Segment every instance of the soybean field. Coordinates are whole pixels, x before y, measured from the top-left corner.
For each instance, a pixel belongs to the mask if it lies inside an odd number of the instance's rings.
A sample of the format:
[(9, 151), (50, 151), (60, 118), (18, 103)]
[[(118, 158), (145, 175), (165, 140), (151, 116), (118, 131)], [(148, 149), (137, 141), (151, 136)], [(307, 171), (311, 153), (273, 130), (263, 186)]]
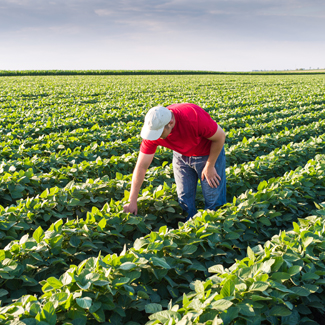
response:
[[(31, 325), (83, 325), (87, 324), (138, 325), (192, 325), (324, 324), (325, 300), (325, 75), (214, 75), (16, 76), (0, 77), (0, 324)], [(146, 112), (153, 106), (164, 105), (189, 101), (203, 107), (226, 132), (227, 188), (227, 204), (216, 211), (205, 211), (202, 193), (198, 189), (197, 198), (198, 214), (187, 223), (178, 204), (172, 168), (172, 150), (159, 147), (144, 180), (138, 201), (138, 216), (123, 213), (123, 206), (128, 200), (132, 175), (141, 142), (140, 132)]]

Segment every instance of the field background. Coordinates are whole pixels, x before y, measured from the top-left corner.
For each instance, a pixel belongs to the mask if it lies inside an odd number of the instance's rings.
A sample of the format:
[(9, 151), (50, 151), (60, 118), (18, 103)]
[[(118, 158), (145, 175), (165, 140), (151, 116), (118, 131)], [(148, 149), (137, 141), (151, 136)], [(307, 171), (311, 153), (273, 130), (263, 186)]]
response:
[[(54, 76), (1, 76), (0, 81), (1, 163), (0, 208), (0, 324), (97, 324), (180, 324), (321, 324), (319, 315), (325, 311), (324, 284), (324, 210), (325, 186), (324, 173), (325, 135), (325, 76), (321, 75), (202, 75)], [(122, 208), (128, 198), (132, 174), (141, 141), (140, 132), (146, 112), (155, 105), (165, 106), (178, 102), (192, 102), (204, 108), (226, 132), (227, 182), (228, 204), (216, 212), (200, 211), (195, 219), (184, 225), (182, 212), (178, 206), (172, 170), (172, 151), (160, 147), (148, 172), (140, 195), (138, 216), (123, 215)], [(197, 197), (198, 208), (203, 208), (203, 199), (199, 189)]]

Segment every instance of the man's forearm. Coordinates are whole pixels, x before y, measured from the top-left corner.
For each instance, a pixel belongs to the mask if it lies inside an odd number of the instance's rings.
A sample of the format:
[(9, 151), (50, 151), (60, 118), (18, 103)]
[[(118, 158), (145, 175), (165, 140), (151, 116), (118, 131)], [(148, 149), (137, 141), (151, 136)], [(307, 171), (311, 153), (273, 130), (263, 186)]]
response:
[(223, 138), (221, 139), (216, 141), (212, 141), (211, 143), (210, 152), (207, 162), (207, 165), (210, 166), (214, 166), (217, 160), (225, 142), (225, 138)]
[(140, 189), (144, 180), (146, 172), (146, 169), (136, 166), (134, 171), (132, 179), (130, 195), (129, 200), (131, 202), (136, 202), (139, 194)]

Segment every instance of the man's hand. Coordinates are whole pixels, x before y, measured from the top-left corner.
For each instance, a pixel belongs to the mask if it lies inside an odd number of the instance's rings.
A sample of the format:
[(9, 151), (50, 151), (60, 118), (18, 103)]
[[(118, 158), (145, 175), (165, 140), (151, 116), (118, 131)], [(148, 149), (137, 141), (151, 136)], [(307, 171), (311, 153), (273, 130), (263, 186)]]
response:
[(202, 172), (201, 178), (202, 182), (205, 178), (206, 179), (210, 187), (215, 188), (217, 188), (219, 185), (219, 179), (221, 182), (221, 179), (216, 170), (214, 166), (210, 166), (207, 164), (206, 164)]
[(133, 203), (129, 203), (123, 206), (123, 212), (126, 213), (131, 213), (135, 215), (137, 215), (137, 202)]

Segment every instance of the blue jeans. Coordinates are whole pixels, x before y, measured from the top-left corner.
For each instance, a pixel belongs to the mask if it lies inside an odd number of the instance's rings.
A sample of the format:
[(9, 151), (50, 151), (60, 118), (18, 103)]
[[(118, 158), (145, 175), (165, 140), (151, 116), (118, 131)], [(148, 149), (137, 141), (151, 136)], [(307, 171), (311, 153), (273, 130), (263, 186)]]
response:
[[(195, 201), (198, 179), (201, 179), (202, 170), (205, 166), (209, 156), (194, 156), (188, 157), (174, 151), (173, 154), (173, 168), (179, 203), (182, 209), (188, 213), (186, 221), (192, 218), (197, 212), (195, 205)], [(217, 207), (226, 203), (226, 176), (225, 171), (226, 165), (225, 152), (224, 147), (220, 153), (215, 165), (216, 170), (221, 179), (217, 188), (211, 188), (206, 179), (200, 181), (205, 202), (205, 209), (216, 210)]]

